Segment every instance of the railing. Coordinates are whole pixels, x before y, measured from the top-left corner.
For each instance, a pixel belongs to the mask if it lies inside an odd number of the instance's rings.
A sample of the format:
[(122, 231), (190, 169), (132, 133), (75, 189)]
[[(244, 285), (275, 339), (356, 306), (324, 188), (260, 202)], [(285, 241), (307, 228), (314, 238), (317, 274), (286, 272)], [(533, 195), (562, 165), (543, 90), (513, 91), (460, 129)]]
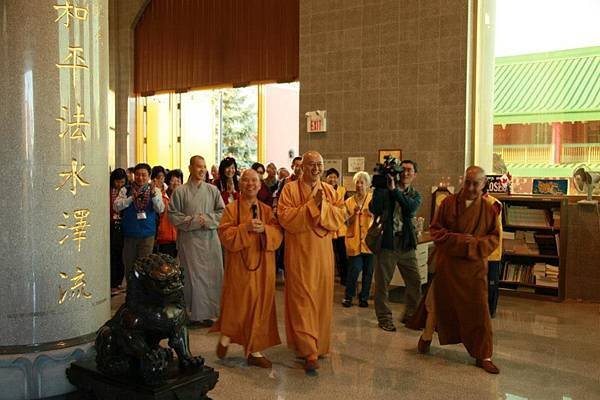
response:
[(544, 144), (540, 145), (500, 145), (494, 146), (494, 153), (500, 154), (505, 163), (552, 163), (553, 159), (553, 146), (550, 144)]
[(586, 144), (579, 143), (575, 144), (563, 144), (561, 151), (561, 162), (564, 163), (578, 162), (587, 163), (600, 163), (600, 144)]

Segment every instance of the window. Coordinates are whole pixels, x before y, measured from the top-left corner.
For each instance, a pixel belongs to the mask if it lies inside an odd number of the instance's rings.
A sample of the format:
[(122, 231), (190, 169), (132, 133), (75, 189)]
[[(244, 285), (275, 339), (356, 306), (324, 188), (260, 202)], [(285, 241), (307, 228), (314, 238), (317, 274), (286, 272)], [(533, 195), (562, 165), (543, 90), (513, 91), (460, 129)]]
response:
[(493, 75), (488, 78), (478, 71), (478, 80), (493, 80), (490, 84), (479, 84), (478, 99), (485, 98), (484, 90), (493, 91), (493, 100), (487, 106), (493, 108), (492, 129), (481, 124), (475, 134), (484, 143), (483, 136), (490, 135), (493, 146), (476, 145), (475, 152), (481, 152), (479, 159), (491, 160), (489, 152), (493, 153), (493, 169), (495, 173), (509, 172), (518, 179), (566, 177), (570, 178), (575, 168), (584, 164), (592, 170), (600, 170), (600, 66), (600, 26), (595, 19), (600, 13), (600, 3), (592, 0), (577, 0), (566, 2), (558, 0), (503, 0), (490, 3), (493, 9), (481, 9), (489, 22), (495, 14), (495, 23), (490, 23), (492, 35), (481, 34), (478, 46), (485, 48), (493, 45), (493, 57), (478, 60), (482, 63), (494, 63)]
[(197, 90), (179, 94), (173, 93), (138, 98), (138, 147), (137, 159), (153, 165), (161, 165), (167, 168), (180, 168), (185, 171), (190, 157), (197, 154), (202, 155), (206, 159), (208, 166), (217, 165), (223, 157), (230, 156), (235, 157), (240, 167), (250, 167), (253, 162), (274, 162), (279, 166), (287, 166), (289, 159), (298, 154), (298, 141), (299, 85), (295, 83), (281, 84), (255, 85), (241, 88), (228, 88), (209, 90)]

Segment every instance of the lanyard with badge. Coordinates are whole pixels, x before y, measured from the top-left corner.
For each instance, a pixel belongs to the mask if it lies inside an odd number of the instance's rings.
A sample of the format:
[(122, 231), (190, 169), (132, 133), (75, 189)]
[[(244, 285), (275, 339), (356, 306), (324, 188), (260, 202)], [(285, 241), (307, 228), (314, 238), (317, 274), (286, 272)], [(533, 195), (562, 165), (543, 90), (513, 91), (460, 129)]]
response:
[(147, 219), (147, 216), (145, 210), (148, 204), (150, 195), (151, 193), (151, 189), (149, 184), (145, 184), (138, 193), (134, 188), (134, 206), (136, 210), (137, 214), (137, 220), (143, 220)]

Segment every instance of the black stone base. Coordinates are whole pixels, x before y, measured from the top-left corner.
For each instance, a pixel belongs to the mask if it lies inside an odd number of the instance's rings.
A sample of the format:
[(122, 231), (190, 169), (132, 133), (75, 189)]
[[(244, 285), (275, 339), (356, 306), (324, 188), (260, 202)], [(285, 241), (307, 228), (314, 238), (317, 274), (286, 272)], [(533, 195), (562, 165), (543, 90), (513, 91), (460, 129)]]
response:
[(208, 400), (207, 393), (215, 387), (219, 374), (212, 368), (206, 366), (196, 369), (180, 370), (176, 360), (170, 363), (168, 379), (164, 384), (156, 386), (148, 386), (129, 376), (114, 377), (105, 375), (97, 370), (95, 360), (91, 359), (86, 359), (71, 364), (66, 373), (69, 380), (79, 391), (70, 395), (68, 399), (104, 400)]

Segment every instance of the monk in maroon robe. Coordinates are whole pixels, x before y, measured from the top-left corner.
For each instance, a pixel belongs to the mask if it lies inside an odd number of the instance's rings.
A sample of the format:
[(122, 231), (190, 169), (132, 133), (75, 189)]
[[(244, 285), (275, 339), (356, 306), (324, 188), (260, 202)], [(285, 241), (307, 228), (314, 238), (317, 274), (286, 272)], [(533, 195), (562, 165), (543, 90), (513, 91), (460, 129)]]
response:
[(435, 244), (435, 261), (436, 272), (428, 292), (424, 297), (417, 313), (408, 326), (415, 329), (425, 328), (418, 344), (418, 352), (428, 353), (434, 331), (438, 332), (440, 345), (463, 343), (470, 355), (476, 359), (476, 365), (489, 373), (498, 374), (499, 370), (491, 361), (493, 348), (491, 319), (488, 310), (487, 277), (487, 257), (497, 248), (499, 241), (499, 232), (496, 224), (498, 213), (497, 209), (482, 198), (482, 191), (486, 183), (486, 177), (482, 168), (474, 166), (466, 170), (462, 191), (444, 199), (431, 224), (430, 232)]

